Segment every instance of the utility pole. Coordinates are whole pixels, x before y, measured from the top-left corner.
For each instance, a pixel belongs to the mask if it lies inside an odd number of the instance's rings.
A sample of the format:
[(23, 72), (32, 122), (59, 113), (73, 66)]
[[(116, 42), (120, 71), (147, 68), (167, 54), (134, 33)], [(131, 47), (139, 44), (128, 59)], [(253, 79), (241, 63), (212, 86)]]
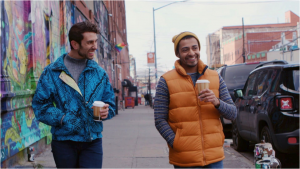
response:
[[(156, 43), (155, 28), (155, 15), (154, 14), (155, 10), (153, 6), (153, 23), (154, 37), (154, 50), (155, 64), (155, 83), (157, 86), (157, 62), (156, 47)], [(149, 70), (150, 72), (150, 67)]]
[(243, 50), (242, 55), (243, 59), (243, 63), (245, 63), (245, 59), (246, 61), (245, 56), (245, 47), (244, 34), (244, 21), (242, 17), (242, 22), (243, 36), (242, 34), (243, 40)]
[(284, 48), (285, 50), (284, 44), (284, 40), (285, 32), (282, 32), (281, 35), (282, 51), (282, 60), (284, 60)]
[(149, 104), (151, 108), (152, 106), (152, 101), (151, 88), (150, 74), (150, 66), (149, 69), (149, 84), (148, 82), (149, 86)]
[(150, 68), (149, 66), (149, 71), (148, 82), (148, 86), (149, 94), (151, 94), (151, 88), (150, 84), (151, 86), (150, 79)]
[(137, 85), (137, 81), (136, 68), (136, 59), (134, 57), (134, 85)]

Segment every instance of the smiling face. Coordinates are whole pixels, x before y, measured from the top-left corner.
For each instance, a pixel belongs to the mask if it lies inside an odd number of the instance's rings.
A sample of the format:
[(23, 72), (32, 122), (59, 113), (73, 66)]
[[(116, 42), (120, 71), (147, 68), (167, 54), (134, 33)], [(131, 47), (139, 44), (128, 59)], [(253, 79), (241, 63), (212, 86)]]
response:
[(193, 73), (197, 72), (197, 67), (198, 61), (200, 58), (200, 50), (198, 45), (198, 41), (193, 37), (187, 39), (183, 39), (179, 42), (178, 47), (177, 57), (181, 58), (180, 59), (181, 66), (185, 69), (187, 73)]
[(97, 39), (97, 34), (93, 32), (86, 32), (82, 34), (83, 36), (83, 40), (82, 38), (81, 44), (79, 44), (75, 41), (73, 41), (71, 42), (75, 51), (77, 52), (77, 55), (78, 59), (87, 59), (92, 60), (94, 56), (94, 54), (97, 49), (97, 43), (98, 37)]

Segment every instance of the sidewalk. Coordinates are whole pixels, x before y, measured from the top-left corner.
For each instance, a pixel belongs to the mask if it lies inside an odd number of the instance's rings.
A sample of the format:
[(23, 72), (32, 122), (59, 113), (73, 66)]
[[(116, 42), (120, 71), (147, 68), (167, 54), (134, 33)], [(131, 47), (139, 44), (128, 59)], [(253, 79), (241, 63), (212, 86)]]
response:
[[(166, 142), (159, 134), (154, 125), (154, 119), (153, 110), (148, 106), (138, 105), (134, 109), (130, 108), (124, 110), (119, 110), (119, 114), (112, 119), (104, 122), (103, 143), (103, 149), (104, 153), (103, 162), (103, 168), (173, 168), (173, 165), (169, 165), (168, 154), (168, 150)], [(225, 153), (224, 168), (254, 168), (253, 162), (251, 162), (241, 155), (229, 147), (225, 147)], [(34, 163), (27, 162), (26, 164), (16, 167), (17, 168), (32, 167), (33, 165), (37, 168), (43, 167), (44, 168), (55, 168), (55, 164), (53, 158), (50, 146), (45, 152), (36, 157)]]

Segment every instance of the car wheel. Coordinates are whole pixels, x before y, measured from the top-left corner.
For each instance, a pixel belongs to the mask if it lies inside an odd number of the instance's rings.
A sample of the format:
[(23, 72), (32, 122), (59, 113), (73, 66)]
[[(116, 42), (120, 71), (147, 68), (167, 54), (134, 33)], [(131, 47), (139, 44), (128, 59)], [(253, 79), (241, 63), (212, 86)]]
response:
[[(289, 164), (289, 162), (288, 162), (291, 157), (289, 157), (291, 154), (282, 153), (277, 150), (275, 146), (274, 148), (273, 141), (271, 135), (270, 129), (266, 126), (264, 126), (261, 131), (260, 134), (260, 138), (261, 140), (265, 139), (265, 142), (268, 143), (272, 144), (272, 146), (276, 153), (275, 153), (277, 158), (279, 159), (282, 164), (282, 168), (283, 166), (284, 168), (288, 166)], [(292, 156), (294, 156), (293, 154)], [(297, 159), (299, 159), (298, 157)]]
[(243, 151), (247, 150), (249, 146), (249, 142), (243, 139), (240, 135), (238, 131), (237, 125), (235, 120), (234, 122), (233, 120), (232, 125), (232, 136), (233, 144), (233, 148), (238, 151)]
[(264, 126), (261, 131), (260, 134), (260, 138), (262, 141), (264, 138), (266, 143), (271, 143), (273, 146), (273, 142), (269, 128), (266, 126)]

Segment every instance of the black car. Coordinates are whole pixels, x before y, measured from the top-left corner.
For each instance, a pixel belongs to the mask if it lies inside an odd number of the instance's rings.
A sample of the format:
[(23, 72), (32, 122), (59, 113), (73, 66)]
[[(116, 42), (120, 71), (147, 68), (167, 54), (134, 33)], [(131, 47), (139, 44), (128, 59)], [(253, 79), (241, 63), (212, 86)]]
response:
[[(229, 92), (234, 103), (236, 99), (234, 95), (234, 89), (238, 89), (243, 88), (246, 81), (248, 77), (250, 72), (255, 69), (255, 67), (264, 62), (255, 62), (251, 63), (245, 63), (233, 65), (225, 65), (216, 70), (224, 80)], [(231, 137), (232, 124), (230, 120), (225, 119), (222, 117), (220, 117), (223, 126), (223, 130), (226, 137), (227, 138)]]
[(266, 142), (270, 142), (277, 153), (299, 154), (299, 96), (300, 92), (299, 81), (299, 63), (288, 63), (285, 61), (276, 61), (274, 62), (267, 62), (260, 65), (254, 70), (250, 74), (244, 87), (240, 89), (235, 90), (234, 93), (237, 98), (235, 102), (237, 109), (237, 118), (233, 121), (232, 130), (233, 148), (239, 151), (247, 150), (249, 143), (259, 143), (264, 137)]

